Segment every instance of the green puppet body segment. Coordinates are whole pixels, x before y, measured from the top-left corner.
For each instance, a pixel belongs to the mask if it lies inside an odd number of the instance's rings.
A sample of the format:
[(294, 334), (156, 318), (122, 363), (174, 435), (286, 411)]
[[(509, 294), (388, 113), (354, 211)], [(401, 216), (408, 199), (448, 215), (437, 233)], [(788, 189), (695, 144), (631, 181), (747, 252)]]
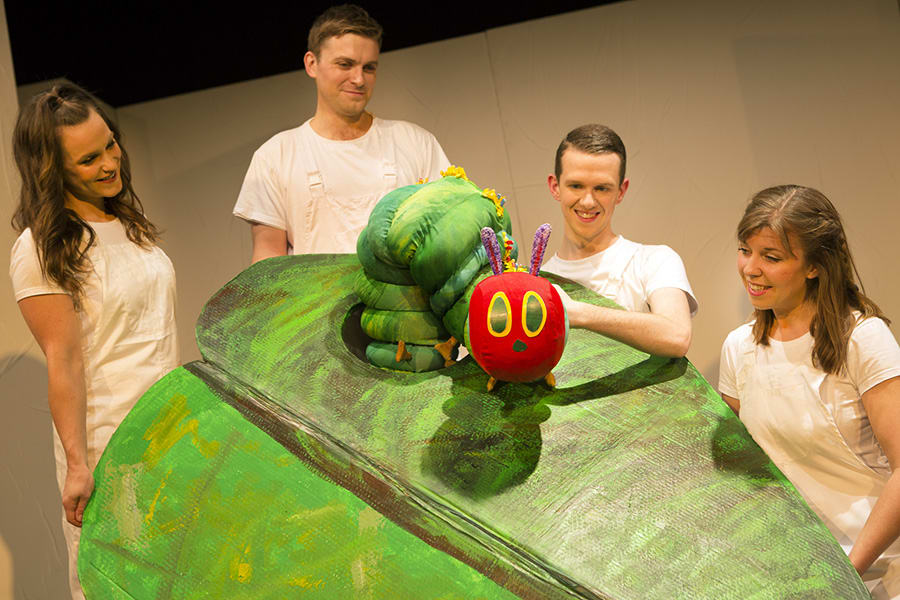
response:
[(376, 280), (367, 276), (364, 271), (360, 271), (355, 281), (354, 290), (366, 306), (375, 309), (405, 311), (428, 311), (430, 306), (428, 295), (420, 287), (413, 285), (399, 285)]
[(448, 337), (447, 331), (442, 324), (439, 318), (430, 311), (400, 311), (380, 310), (367, 307), (363, 312), (361, 318), (361, 326), (364, 332), (373, 339), (390, 342), (398, 342), (402, 340), (408, 343), (426, 345), (433, 345)]
[(376, 258), (368, 241), (368, 226), (360, 235), (357, 242), (357, 257), (366, 275), (373, 280), (381, 282), (390, 283), (400, 285), (416, 285), (408, 268), (403, 268), (387, 264)]
[[(492, 192), (484, 191), (467, 179), (461, 169), (451, 168), (449, 174), (434, 182), (401, 187), (384, 196), (373, 209), (367, 226), (358, 238), (357, 255), (363, 268), (355, 284), (355, 291), (366, 306), (361, 319), (362, 330), (375, 341), (366, 353), (370, 362), (380, 367), (412, 371), (432, 370), (446, 366), (433, 346), (451, 336), (460, 342), (463, 338), (469, 299), (475, 284), (490, 273), (487, 255), (481, 243), (480, 232), (484, 226), (511, 240), (511, 220)], [(409, 356), (403, 360), (396, 343), (403, 341)], [(513, 242), (512, 258), (517, 257), (517, 248)]]

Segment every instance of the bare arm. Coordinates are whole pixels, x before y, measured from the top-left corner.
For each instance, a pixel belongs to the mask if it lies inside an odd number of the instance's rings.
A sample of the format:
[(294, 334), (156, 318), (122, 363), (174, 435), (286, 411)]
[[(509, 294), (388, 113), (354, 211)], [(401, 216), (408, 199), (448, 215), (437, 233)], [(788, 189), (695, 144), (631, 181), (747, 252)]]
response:
[(720, 394), (722, 398), (735, 414), (739, 416), (740, 408), (740, 403), (739, 399), (734, 398), (730, 396), (724, 394)]
[(88, 465), (86, 434), (86, 393), (80, 335), (80, 326), (70, 296), (62, 294), (48, 294), (25, 298), (17, 302), (27, 324), (46, 357), (48, 372), (48, 399), (52, 418), (66, 454), (67, 468), (62, 498), (67, 520), (74, 525), (81, 526), (83, 513), (94, 486), (92, 474)]
[(892, 474), (877, 501), (849, 555), (849, 559), (859, 574), (864, 573), (884, 550), (900, 536), (900, 452), (900, 377), (895, 377), (878, 384), (862, 395), (862, 401), (876, 437), (891, 464)]
[(571, 326), (591, 330), (622, 342), (653, 355), (665, 357), (681, 357), (685, 355), (690, 345), (692, 332), (690, 311), (686, 293), (678, 288), (662, 288), (653, 292), (649, 297), (650, 313), (633, 312), (602, 307), (573, 300), (564, 294), (563, 299)]
[(251, 223), (251, 229), (253, 245), (252, 263), (274, 256), (283, 256), (287, 254), (287, 236), (286, 231), (270, 226), (257, 223)]

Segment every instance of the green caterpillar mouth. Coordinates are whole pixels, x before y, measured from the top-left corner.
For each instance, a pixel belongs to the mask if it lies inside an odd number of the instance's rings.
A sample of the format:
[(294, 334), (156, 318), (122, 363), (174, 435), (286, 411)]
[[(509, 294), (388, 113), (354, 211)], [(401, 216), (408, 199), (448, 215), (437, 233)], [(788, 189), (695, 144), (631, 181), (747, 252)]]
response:
[(527, 350), (527, 345), (523, 342), (521, 340), (517, 339), (514, 343), (512, 349), (516, 352), (522, 352), (526, 350)]

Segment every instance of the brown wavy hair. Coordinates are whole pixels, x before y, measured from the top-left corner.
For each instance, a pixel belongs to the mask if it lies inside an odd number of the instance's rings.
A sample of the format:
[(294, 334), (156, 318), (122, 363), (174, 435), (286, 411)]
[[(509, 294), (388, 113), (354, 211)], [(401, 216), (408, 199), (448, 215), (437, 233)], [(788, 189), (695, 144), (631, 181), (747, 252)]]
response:
[[(851, 254), (839, 213), (827, 197), (816, 189), (795, 185), (781, 185), (762, 190), (752, 197), (737, 228), (737, 239), (743, 243), (762, 228), (768, 227), (779, 237), (785, 249), (793, 254), (789, 234), (798, 242), (808, 264), (816, 268), (818, 277), (806, 280), (805, 300), (815, 304), (815, 315), (810, 325), (810, 333), (814, 339), (812, 354), (813, 364), (828, 373), (838, 374), (846, 363), (850, 336), (857, 321), (852, 311), (859, 311), (861, 318), (878, 317), (886, 322), (890, 322), (875, 303), (865, 295), (856, 266)], [(767, 345), (775, 319), (773, 311), (756, 309), (753, 333), (756, 344)]]
[(77, 213), (66, 206), (64, 155), (58, 133), (60, 127), (78, 125), (86, 121), (93, 110), (101, 117), (112, 132), (121, 150), (120, 171), (122, 189), (117, 195), (105, 199), (104, 211), (121, 220), (129, 240), (146, 248), (157, 241), (160, 232), (143, 214), (143, 207), (132, 186), (128, 155), (121, 143), (121, 134), (117, 126), (105, 113), (97, 101), (86, 91), (74, 84), (57, 84), (32, 98), (19, 112), (13, 135), (14, 158), (21, 177), (19, 201), (12, 218), (12, 225), (19, 233), (29, 227), (34, 238), (43, 276), (71, 294), (75, 306), (79, 307), (83, 292), (83, 279), (92, 268), (87, 253), (95, 242), (95, 232)]

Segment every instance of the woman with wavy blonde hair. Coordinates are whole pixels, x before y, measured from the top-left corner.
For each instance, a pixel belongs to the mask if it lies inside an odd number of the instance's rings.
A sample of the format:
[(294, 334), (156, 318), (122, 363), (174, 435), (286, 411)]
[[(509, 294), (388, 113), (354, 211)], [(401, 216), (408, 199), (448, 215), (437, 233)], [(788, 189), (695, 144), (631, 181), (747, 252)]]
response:
[(120, 132), (93, 97), (75, 85), (64, 83), (36, 96), (20, 110), (13, 136), (14, 157), (22, 180), (20, 198), (11, 223), (21, 233), (12, 248), (10, 274), (21, 313), (47, 359), (48, 399), (55, 428), (55, 456), (64, 512), (63, 529), (69, 552), (70, 587), (74, 598), (83, 598), (76, 574), (77, 547), (84, 509), (94, 487), (92, 471), (115, 428), (146, 389), (178, 364), (174, 314), (175, 288), (174, 271), (168, 257), (156, 245), (158, 230), (144, 215), (141, 204), (132, 187), (128, 156), (120, 144)]
[(820, 192), (808, 187), (786, 185), (765, 189), (753, 196), (738, 226), (738, 272), (754, 311), (754, 318), (729, 334), (722, 348), (719, 391), (746, 426), (751, 435), (806, 499), (845, 550), (875, 599), (900, 598), (900, 391), (900, 350), (880, 309), (862, 290), (840, 217), (832, 203)]

